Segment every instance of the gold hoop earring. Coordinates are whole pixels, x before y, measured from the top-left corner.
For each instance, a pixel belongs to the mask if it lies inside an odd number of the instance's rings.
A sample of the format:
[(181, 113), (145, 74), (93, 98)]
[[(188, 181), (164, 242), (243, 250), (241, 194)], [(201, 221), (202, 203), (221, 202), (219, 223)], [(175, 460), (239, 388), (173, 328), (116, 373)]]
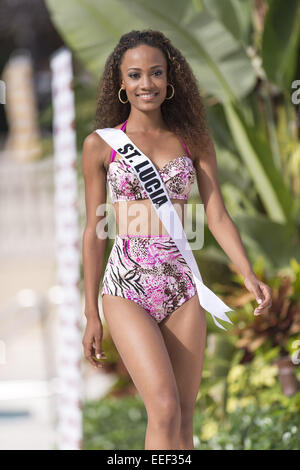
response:
[(120, 95), (122, 90), (126, 91), (125, 89), (121, 87), (118, 92), (118, 96), (121, 103), (125, 104), (128, 102), (128, 98), (127, 97), (127, 101), (122, 101), (121, 97)]
[(170, 97), (166, 97), (165, 99), (171, 99), (174, 95), (175, 93), (174, 86), (171, 84), (167, 84), (167, 86), (170, 85), (172, 88), (172, 93)]

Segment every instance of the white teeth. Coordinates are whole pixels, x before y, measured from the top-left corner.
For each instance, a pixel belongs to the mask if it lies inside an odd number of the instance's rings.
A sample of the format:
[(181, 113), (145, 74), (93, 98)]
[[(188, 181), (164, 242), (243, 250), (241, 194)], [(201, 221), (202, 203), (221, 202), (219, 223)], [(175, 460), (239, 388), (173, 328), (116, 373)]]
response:
[(138, 96), (145, 97), (154, 97), (155, 96), (155, 92), (154, 94), (144, 94)]

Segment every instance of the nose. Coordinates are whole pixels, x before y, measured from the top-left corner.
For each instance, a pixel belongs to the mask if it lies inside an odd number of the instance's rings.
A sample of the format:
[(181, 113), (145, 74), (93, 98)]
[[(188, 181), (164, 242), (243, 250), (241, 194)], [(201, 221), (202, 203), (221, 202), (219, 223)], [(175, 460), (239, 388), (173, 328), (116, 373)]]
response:
[(146, 74), (145, 73), (141, 79), (141, 83), (140, 85), (142, 90), (144, 91), (151, 90), (152, 85), (152, 81), (151, 77), (150, 77)]

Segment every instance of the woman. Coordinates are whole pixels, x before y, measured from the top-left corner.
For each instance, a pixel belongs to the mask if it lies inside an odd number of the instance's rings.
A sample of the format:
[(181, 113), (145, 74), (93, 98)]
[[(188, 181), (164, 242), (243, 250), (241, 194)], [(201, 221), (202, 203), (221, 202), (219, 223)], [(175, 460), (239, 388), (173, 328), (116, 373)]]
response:
[[(102, 357), (102, 326), (98, 309), (98, 291), (105, 249), (106, 238), (96, 234), (96, 226), (103, 217), (97, 216), (97, 207), (106, 202), (106, 179), (114, 205), (118, 232), (104, 274), (102, 294), (103, 313), (113, 340), (145, 404), (148, 420), (144, 449), (193, 449), (193, 416), (195, 403), (201, 380), (206, 338), (206, 314), (199, 301), (192, 274), (155, 212), (151, 203), (130, 166), (94, 131), (84, 140), (82, 166), (85, 183), (87, 220), (83, 238), (83, 254), (85, 293), (85, 313), (87, 321), (83, 342), (85, 356), (93, 366), (99, 366), (95, 356)], [(195, 77), (183, 56), (160, 31), (135, 31), (123, 35), (107, 61), (101, 81), (96, 120), (96, 129), (111, 127), (122, 129), (141, 151), (153, 162), (166, 186), (171, 202), (182, 209), (190, 191), (195, 171), (200, 195), (205, 208), (209, 229), (244, 277), (245, 285), (261, 304), (253, 313), (260, 314), (271, 306), (271, 289), (256, 278), (245, 252), (239, 234), (224, 205), (218, 181), (215, 151), (207, 129), (204, 110)], [(128, 223), (131, 204), (143, 209), (138, 227)]]

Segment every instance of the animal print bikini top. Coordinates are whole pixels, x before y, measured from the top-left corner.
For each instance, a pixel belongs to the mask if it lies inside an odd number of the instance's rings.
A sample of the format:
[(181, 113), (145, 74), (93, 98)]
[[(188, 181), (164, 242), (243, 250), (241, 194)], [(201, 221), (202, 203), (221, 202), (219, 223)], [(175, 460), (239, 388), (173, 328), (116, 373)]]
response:
[[(148, 199), (148, 195), (140, 183), (132, 167), (128, 164), (124, 158), (119, 158), (113, 161), (117, 151), (112, 150), (110, 164), (107, 173), (107, 183), (110, 191), (110, 195), (112, 203), (123, 201)], [(165, 164), (161, 170), (157, 169), (164, 183), (170, 199), (188, 199), (189, 194), (194, 180), (194, 167), (188, 150), (183, 140), (181, 140), (188, 156), (179, 156)], [(122, 125), (121, 130), (124, 131), (127, 123), (127, 119)]]

